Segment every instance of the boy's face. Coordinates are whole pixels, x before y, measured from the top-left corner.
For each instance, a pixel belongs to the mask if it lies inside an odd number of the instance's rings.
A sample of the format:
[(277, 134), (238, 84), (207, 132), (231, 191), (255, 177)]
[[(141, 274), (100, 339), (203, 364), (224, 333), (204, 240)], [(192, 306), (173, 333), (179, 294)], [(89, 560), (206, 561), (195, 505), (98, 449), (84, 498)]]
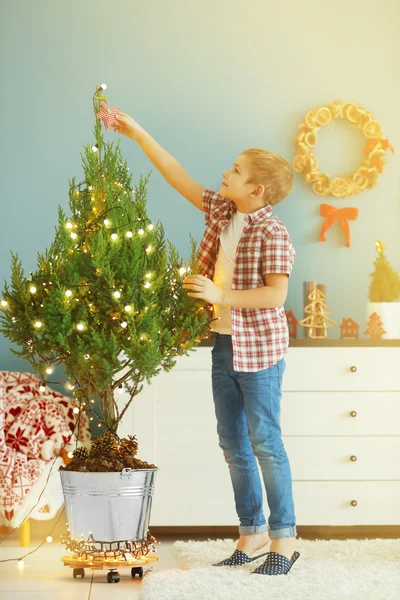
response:
[(238, 211), (245, 213), (252, 213), (266, 204), (262, 199), (265, 187), (261, 185), (247, 183), (250, 177), (250, 174), (245, 155), (239, 155), (230, 169), (223, 172), (223, 180), (220, 187), (219, 194), (235, 203)]

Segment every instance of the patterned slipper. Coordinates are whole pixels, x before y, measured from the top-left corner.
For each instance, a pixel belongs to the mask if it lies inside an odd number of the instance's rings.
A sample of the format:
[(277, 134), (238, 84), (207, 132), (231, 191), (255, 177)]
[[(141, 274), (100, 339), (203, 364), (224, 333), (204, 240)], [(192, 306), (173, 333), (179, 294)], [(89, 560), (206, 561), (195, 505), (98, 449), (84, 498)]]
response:
[(292, 556), (291, 560), (284, 556), (278, 553), (274, 552), (269, 552), (267, 557), (263, 564), (258, 567), (258, 568), (251, 572), (251, 575), (255, 573), (265, 575), (278, 575), (287, 574), (290, 570), (293, 565), (300, 555), (296, 550)]
[(236, 549), (232, 555), (228, 558), (216, 564), (211, 565), (214, 566), (241, 566), (252, 562), (268, 554), (268, 552), (264, 553), (252, 558), (248, 556), (248, 555), (241, 551)]

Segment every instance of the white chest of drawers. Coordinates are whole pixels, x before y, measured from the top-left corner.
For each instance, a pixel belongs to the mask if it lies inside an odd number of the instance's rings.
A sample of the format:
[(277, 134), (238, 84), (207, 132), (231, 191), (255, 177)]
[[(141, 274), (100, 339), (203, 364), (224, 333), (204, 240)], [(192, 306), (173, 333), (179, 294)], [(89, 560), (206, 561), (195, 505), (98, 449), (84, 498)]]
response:
[[(400, 347), (291, 347), (286, 358), (287, 368), (284, 377), (281, 410), (281, 424), (284, 442), (291, 464), (297, 525), (395, 525), (400, 523)], [(238, 525), (230, 478), (218, 441), (211, 384), (211, 347), (200, 347), (193, 353), (179, 358), (176, 366), (168, 373), (161, 373), (135, 398), (122, 423), (120, 434), (136, 433), (139, 443), (139, 458), (155, 463), (160, 469), (157, 475), (151, 522), (153, 526), (211, 526)], [(270, 514), (264, 494), (266, 519)], [(121, 394), (121, 405), (127, 397)]]

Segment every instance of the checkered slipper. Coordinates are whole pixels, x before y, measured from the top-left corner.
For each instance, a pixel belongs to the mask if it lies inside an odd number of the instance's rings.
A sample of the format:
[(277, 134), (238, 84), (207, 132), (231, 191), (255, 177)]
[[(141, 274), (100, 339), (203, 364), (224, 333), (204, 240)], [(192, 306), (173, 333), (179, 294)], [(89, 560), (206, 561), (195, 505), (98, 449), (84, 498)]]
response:
[(290, 570), (293, 565), (300, 555), (296, 550), (292, 556), (291, 560), (284, 556), (278, 553), (274, 552), (269, 552), (267, 557), (263, 564), (258, 567), (258, 568), (251, 572), (251, 575), (255, 573), (265, 575), (278, 575), (287, 574)]
[(228, 558), (216, 564), (211, 565), (214, 566), (241, 566), (252, 562), (269, 553), (267, 552), (264, 553), (252, 558), (248, 556), (248, 555), (241, 551), (236, 549), (232, 555)]

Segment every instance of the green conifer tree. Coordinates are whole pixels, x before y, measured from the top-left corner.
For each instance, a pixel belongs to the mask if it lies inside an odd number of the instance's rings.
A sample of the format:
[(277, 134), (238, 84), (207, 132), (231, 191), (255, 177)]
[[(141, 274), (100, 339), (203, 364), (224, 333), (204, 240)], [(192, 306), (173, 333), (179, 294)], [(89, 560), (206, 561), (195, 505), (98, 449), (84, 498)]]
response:
[[(96, 143), (85, 147), (82, 157), (84, 181), (77, 184), (74, 178), (70, 180), (69, 197), (70, 217), (59, 207), (54, 243), (42, 254), (38, 253), (37, 270), (26, 279), (19, 256), (12, 253), (11, 288), (6, 282), (0, 309), (1, 332), (22, 350), (10, 350), (29, 362), (46, 384), (55, 365), (62, 364), (66, 375), (75, 385), (74, 395), (85, 404), (96, 394), (101, 403), (106, 431), (116, 432), (119, 422), (132, 400), (143, 388), (142, 383), (163, 370), (168, 371), (176, 364), (175, 356), (185, 354), (210, 333), (211, 307), (204, 301), (188, 297), (182, 281), (191, 272), (198, 272), (196, 243), (191, 235), (191, 256), (185, 265), (172, 243), (165, 244), (162, 223), (152, 224), (146, 213), (147, 186), (149, 177), (142, 177), (134, 190), (127, 162), (122, 159), (119, 145), (104, 142), (101, 122), (96, 119), (94, 130)], [(129, 400), (124, 407), (119, 407), (115, 391), (121, 384), (129, 393)], [(101, 88), (97, 88), (93, 101), (94, 113), (99, 113)]]

